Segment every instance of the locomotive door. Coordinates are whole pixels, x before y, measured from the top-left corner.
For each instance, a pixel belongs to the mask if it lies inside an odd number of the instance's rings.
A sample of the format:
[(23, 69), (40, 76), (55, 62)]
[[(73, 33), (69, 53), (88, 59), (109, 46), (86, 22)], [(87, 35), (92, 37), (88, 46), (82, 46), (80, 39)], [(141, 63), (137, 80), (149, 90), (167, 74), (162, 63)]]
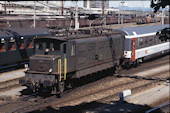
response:
[(133, 38), (132, 41), (132, 62), (136, 61), (135, 60), (135, 56), (136, 44), (136, 38)]
[[(62, 71), (64, 75), (63, 79), (64, 77), (64, 80), (66, 80), (67, 68), (67, 59), (66, 52), (67, 54), (66, 49), (67, 51), (66, 45), (67, 47), (66, 43), (61, 44), (62, 48), (61, 46), (62, 50), (61, 61), (61, 73)], [(61, 78), (60, 76), (60, 80), (61, 82)]]

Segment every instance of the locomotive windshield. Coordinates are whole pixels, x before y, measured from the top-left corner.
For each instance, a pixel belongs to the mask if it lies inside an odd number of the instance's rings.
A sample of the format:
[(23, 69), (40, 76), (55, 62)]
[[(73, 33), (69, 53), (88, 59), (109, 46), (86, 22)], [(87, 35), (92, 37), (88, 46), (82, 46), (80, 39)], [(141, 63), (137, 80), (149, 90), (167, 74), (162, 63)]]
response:
[(36, 52), (40, 53), (43, 52), (48, 52), (48, 53), (52, 52), (56, 52), (60, 51), (60, 44), (64, 41), (53, 39), (47, 38), (43, 38), (41, 39), (37, 39), (35, 40)]

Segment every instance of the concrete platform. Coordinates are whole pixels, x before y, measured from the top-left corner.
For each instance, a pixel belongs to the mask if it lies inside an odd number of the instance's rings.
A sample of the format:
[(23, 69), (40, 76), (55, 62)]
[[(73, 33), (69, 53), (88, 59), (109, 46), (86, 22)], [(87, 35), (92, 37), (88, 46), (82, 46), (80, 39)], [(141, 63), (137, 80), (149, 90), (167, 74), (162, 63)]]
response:
[(18, 70), (11, 71), (9, 72), (5, 72), (0, 74), (0, 82), (3, 82), (11, 80), (18, 78), (24, 77), (26, 75), (24, 73), (25, 69), (20, 69)]

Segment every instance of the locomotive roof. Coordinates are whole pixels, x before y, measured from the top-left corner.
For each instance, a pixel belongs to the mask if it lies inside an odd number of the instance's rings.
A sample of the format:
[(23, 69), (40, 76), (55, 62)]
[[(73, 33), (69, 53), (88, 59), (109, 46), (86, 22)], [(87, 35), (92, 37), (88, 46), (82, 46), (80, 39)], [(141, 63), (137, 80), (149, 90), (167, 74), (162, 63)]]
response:
[(87, 39), (87, 40), (92, 37), (100, 38), (101, 36), (112, 35), (120, 34), (120, 32), (113, 32), (115, 33), (111, 32), (107, 32), (109, 33), (106, 32), (105, 33), (99, 34), (90, 34), (92, 35), (88, 34), (82, 34), (84, 33), (80, 34), (74, 34), (67, 36), (62, 35), (64, 36), (56, 36), (52, 35), (48, 36), (44, 36), (36, 37), (36, 39), (45, 39), (43, 38), (54, 39), (63, 41), (72, 40), (76, 40)]
[(14, 29), (1, 29), (0, 32), (0, 38), (8, 38), (15, 37), (16, 39), (17, 36), (24, 37), (31, 37), (40, 36), (49, 35), (50, 34), (49, 31), (51, 29), (43, 28), (22, 28), (22, 29), (20, 28), (16, 29), (18, 28)]
[(158, 33), (158, 31), (163, 29), (170, 26), (168, 25), (170, 24), (165, 24), (167, 25), (161, 25), (147, 26), (134, 27), (130, 27), (126, 28), (115, 29), (115, 31), (119, 31), (124, 33), (126, 38), (134, 38), (148, 36), (155, 35), (157, 31)]

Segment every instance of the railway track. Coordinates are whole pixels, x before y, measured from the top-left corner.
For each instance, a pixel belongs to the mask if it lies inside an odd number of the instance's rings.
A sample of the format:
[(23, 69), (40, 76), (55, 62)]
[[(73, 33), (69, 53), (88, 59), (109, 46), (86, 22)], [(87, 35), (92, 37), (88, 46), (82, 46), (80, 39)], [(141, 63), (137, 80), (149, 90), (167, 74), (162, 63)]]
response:
[[(81, 106), (77, 106), (72, 104), (72, 106), (68, 107), (65, 109), (58, 110), (58, 112), (63, 113), (72, 112), (76, 111), (78, 113), (84, 113), (86, 110), (91, 109), (98, 107), (99, 107), (103, 104), (99, 104), (102, 103), (109, 104), (113, 102), (111, 101), (115, 101), (119, 100), (119, 96), (118, 96), (120, 91), (125, 90), (127, 88), (132, 90), (132, 94), (134, 94), (138, 92), (142, 91), (148, 88), (150, 88), (157, 84), (160, 84), (161, 82), (152, 81), (148, 80), (141, 80), (135, 81), (131, 80), (131, 82), (125, 83), (105, 89), (95, 92), (91, 94), (87, 95), (74, 99), (74, 102), (70, 100), (69, 102), (67, 99), (67, 102), (58, 104), (58, 106), (57, 107), (56, 103), (52, 105), (52, 108), (57, 109), (57, 108), (62, 106), (66, 106), (72, 103), (75, 103)], [(102, 95), (105, 94), (105, 96), (100, 98), (101, 99), (95, 99), (96, 97), (100, 97), (97, 95)], [(86, 102), (82, 101), (80, 100), (86, 100)], [(85, 103), (86, 104), (81, 104), (81, 103)], [(90, 99), (86, 99), (89, 98), (90, 96)], [(69, 103), (70, 101), (71, 103)], [(109, 95), (110, 94), (112, 95)], [(76, 103), (77, 102), (79, 103)]]
[[(72, 91), (69, 91), (64, 94), (60, 99), (55, 96), (48, 97), (44, 98), (40, 97), (28, 99), (25, 101), (20, 102), (16, 101), (11, 103), (9, 103), (4, 106), (0, 106), (0, 110), (6, 112), (25, 112), (36, 111), (41, 111), (47, 109), (50, 105), (52, 108), (59, 109), (55, 111), (62, 112), (66, 112), (69, 110), (73, 110), (77, 109), (82, 110), (80, 109), (83, 106), (77, 106), (76, 105), (80, 104), (84, 102), (86, 102), (89, 104), (83, 104), (84, 108), (88, 108), (90, 104), (90, 106), (95, 106), (95, 102), (93, 101), (104, 102), (104, 101), (109, 103), (109, 101), (114, 99), (118, 99), (118, 92), (119, 92), (125, 89), (122, 88), (128, 88), (132, 89), (132, 93), (136, 93), (137, 92), (153, 86), (164, 82), (156, 80), (147, 80), (142, 78), (138, 79), (130, 78), (119, 78), (115, 76), (112, 76), (96, 81), (80, 87), (76, 88)], [(153, 68), (155, 67), (152, 65), (158, 66), (167, 64), (167, 60), (163, 57), (161, 61), (163, 61), (163, 63), (159, 62), (148, 62), (146, 67), (144, 62), (144, 69), (143, 67), (142, 70), (148, 69), (148, 67)], [(163, 75), (162, 74), (162, 73), (158, 73), (157, 75), (150, 75), (150, 77), (155, 77), (163, 79), (167, 79), (167, 74)], [(133, 72), (138, 72), (142, 68), (138, 67), (140, 68), (133, 68), (129, 70), (125, 71), (130, 74)], [(59, 107), (63, 107), (65, 106), (69, 106), (71, 107), (66, 107), (62, 109)], [(20, 108), (16, 107), (20, 105)], [(105, 81), (106, 82), (108, 83), (106, 85)], [(165, 72), (163, 73), (167, 73), (169, 72)], [(102, 86), (99, 84), (103, 84)], [(76, 106), (76, 107), (72, 107), (74, 106)], [(16, 109), (11, 109), (14, 108)], [(5, 111), (8, 110), (10, 111)]]
[(20, 87), (19, 83), (19, 79), (21, 78), (15, 78), (17, 79), (8, 80), (10, 81), (5, 81), (0, 83), (0, 92), (2, 92), (10, 90), (14, 88)]
[[(112, 100), (117, 100), (118, 98), (118, 93), (123, 90), (127, 88), (132, 89), (132, 93), (135, 93), (142, 90), (146, 89), (146, 87), (150, 87), (154, 85), (152, 84), (160, 84), (161, 82), (160, 80), (160, 82), (153, 80), (149, 80), (141, 79), (143, 80), (138, 80), (123, 78), (118, 78), (112, 77), (115, 78), (115, 81), (122, 79), (124, 79), (122, 83), (120, 84), (113, 84), (112, 86), (105, 88), (103, 87), (102, 89), (100, 88), (94, 91), (89, 92), (85, 94), (84, 92), (78, 95), (79, 96), (73, 95), (74, 90), (71, 94), (66, 95), (59, 99), (54, 96), (48, 98), (42, 99), (44, 98), (34, 99), (30, 104), (30, 100), (28, 104), (28, 99), (26, 102), (24, 101), (26, 105), (24, 107), (23, 102), (20, 102), (20, 108), (11, 112), (29, 112), (37, 110), (44, 110), (44, 108), (46, 108), (50, 106), (54, 108), (59, 108), (60, 107), (72, 105), (73, 106), (78, 105), (85, 101), (88, 103), (91, 102), (93, 102), (89, 104), (85, 104), (83, 105), (86, 109), (90, 107), (88, 106), (92, 106), (94, 107), (93, 103), (94, 104), (95, 104), (93, 101), (108, 103)], [(58, 111), (60, 112), (68, 112), (68, 111), (77, 109), (82, 110), (82, 106), (78, 106), (80, 107), (71, 107), (66, 109), (62, 109)], [(166, 74), (164, 75), (162, 75), (161, 78), (166, 78), (167, 76)], [(153, 76), (160, 77), (160, 74), (156, 75)], [(166, 73), (167, 73), (168, 72), (163, 72)], [(68, 97), (71, 96), (71, 98)], [(99, 106), (95, 106), (96, 107), (98, 107)], [(1, 110), (1, 106), (0, 108)], [(106, 95), (103, 95), (104, 94)], [(88, 107), (85, 107), (86, 106)]]

